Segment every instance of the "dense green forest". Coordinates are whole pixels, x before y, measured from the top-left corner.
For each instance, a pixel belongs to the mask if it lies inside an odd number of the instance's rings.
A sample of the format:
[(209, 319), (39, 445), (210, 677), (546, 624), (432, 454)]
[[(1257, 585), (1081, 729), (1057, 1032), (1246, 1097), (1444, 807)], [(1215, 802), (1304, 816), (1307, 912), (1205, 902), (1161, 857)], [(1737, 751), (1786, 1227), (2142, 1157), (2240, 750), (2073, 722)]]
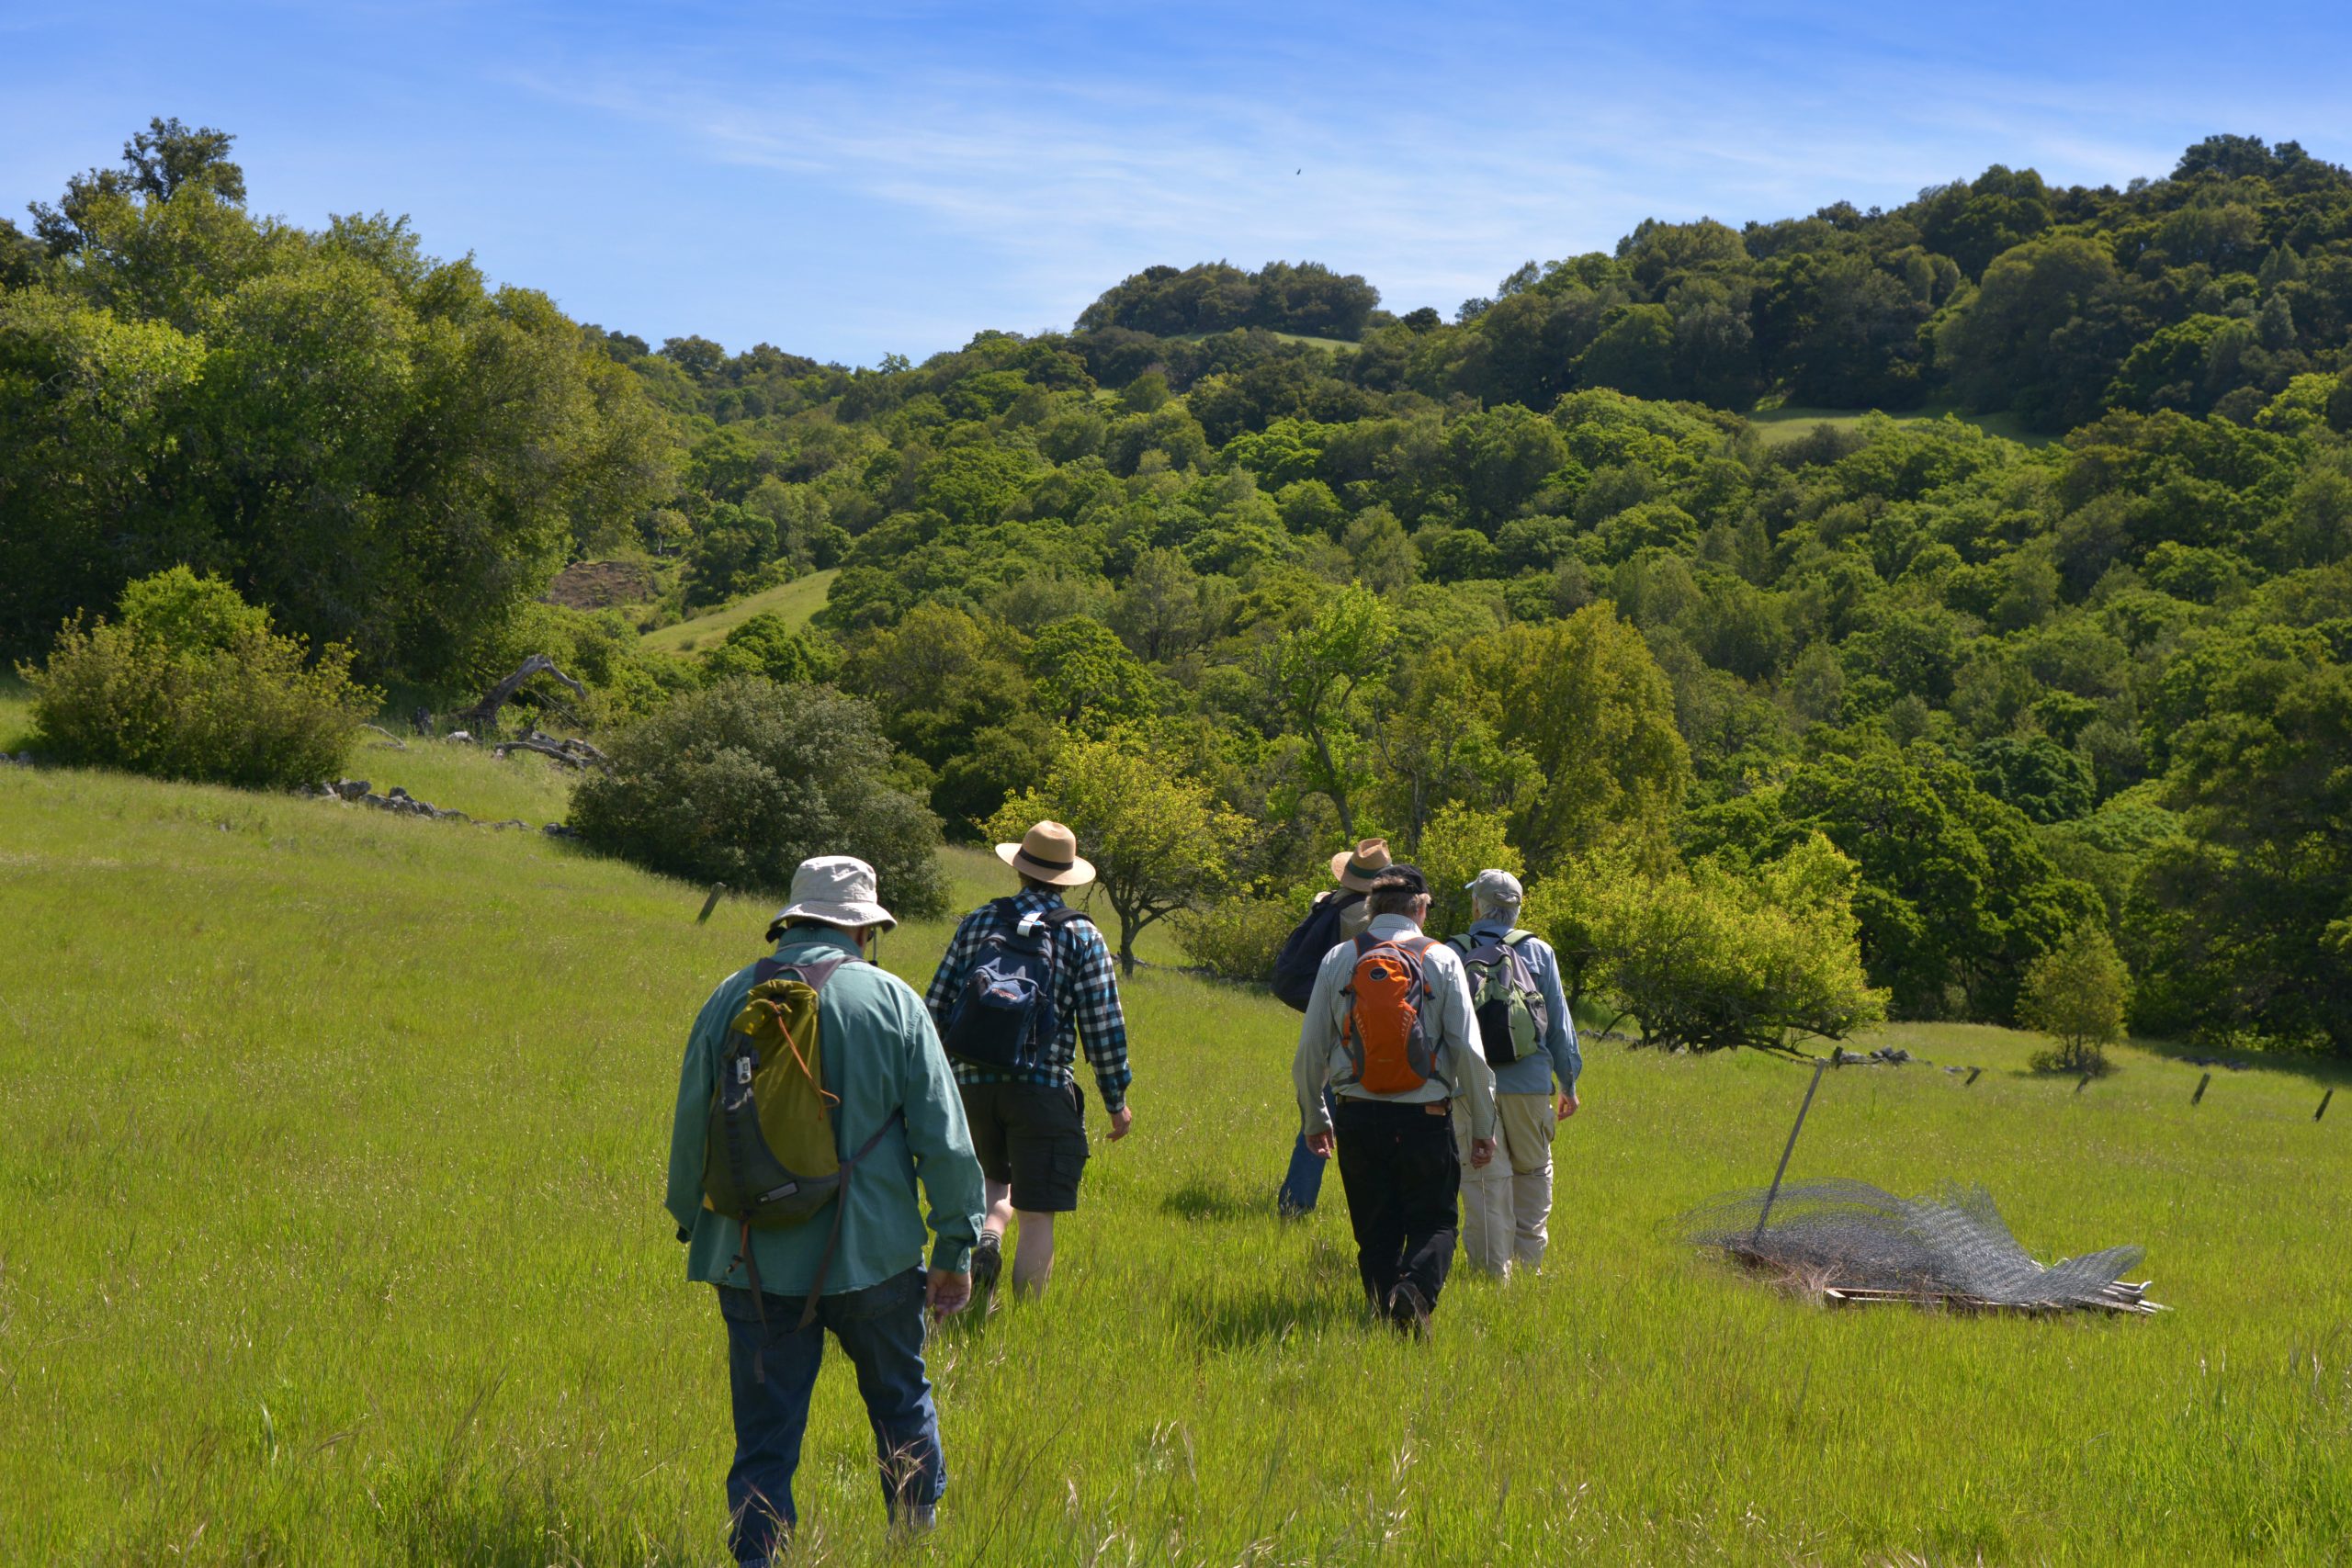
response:
[[(2352, 1047), (2352, 175), (2286, 143), (2212, 137), (2162, 178), (2088, 190), (1998, 166), (1889, 211), (1841, 206), (1773, 223), (1645, 223), (1610, 253), (1523, 265), (1453, 313), (1385, 311), (1366, 280), (1317, 264), (1155, 267), (1114, 286), (1064, 334), (980, 333), (959, 351), (865, 368), (572, 324), (543, 296), (428, 256), (403, 221), (352, 216), (313, 232), (250, 213), (227, 136), (161, 120), (0, 240), (0, 643), (38, 658), (70, 617), (108, 612), (127, 581), (179, 563), (226, 577), (294, 634), (350, 649), (362, 675), (454, 692), (545, 649), (590, 683), (595, 722), (640, 717), (718, 673), (831, 682), (873, 705), (899, 778), (965, 836), (1079, 745), (1125, 750), (1196, 784), (1251, 829), (1201, 892), (1274, 917), (1345, 836), (1492, 830), (1557, 908), (1601, 878), (1705, 874), (1787, 884), (1819, 836), (1843, 852), (1868, 974), (1902, 1015), (2010, 1020), (2026, 970), (2075, 931), (2105, 926), (2134, 970), (2137, 1028), (2285, 1049)], [(691, 660), (640, 651), (636, 628), (830, 567), (840, 570), (812, 626), (756, 615)], [(567, 559), (647, 560), (653, 598), (629, 614), (563, 611), (537, 598)], [(1747, 416), (1783, 405), (1941, 414), (1845, 420), (1777, 441)], [(1991, 434), (1992, 413), (2049, 442)]]

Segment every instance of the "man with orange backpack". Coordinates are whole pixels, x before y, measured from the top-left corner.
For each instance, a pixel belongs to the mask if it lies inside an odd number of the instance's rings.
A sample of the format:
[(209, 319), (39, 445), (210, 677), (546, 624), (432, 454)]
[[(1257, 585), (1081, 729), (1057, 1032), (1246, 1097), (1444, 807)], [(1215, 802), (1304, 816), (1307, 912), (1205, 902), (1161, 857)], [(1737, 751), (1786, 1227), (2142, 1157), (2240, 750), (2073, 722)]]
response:
[[(1308, 1147), (1319, 1157), (1337, 1156), (1359, 1253), (1359, 1269), (1372, 1309), (1400, 1329), (1425, 1338), (1455, 1249), (1461, 1168), (1453, 1119), (1466, 1119), (1469, 1163), (1483, 1168), (1497, 1148), (1494, 1077), (1481, 1052), (1465, 972), (1458, 954), (1421, 931), (1430, 902), (1426, 878), (1417, 867), (1397, 863), (1373, 879), (1365, 932), (1331, 949), (1319, 967), (1294, 1064), (1294, 1081)], [(1337, 1101), (1326, 1110), (1327, 1087)]]

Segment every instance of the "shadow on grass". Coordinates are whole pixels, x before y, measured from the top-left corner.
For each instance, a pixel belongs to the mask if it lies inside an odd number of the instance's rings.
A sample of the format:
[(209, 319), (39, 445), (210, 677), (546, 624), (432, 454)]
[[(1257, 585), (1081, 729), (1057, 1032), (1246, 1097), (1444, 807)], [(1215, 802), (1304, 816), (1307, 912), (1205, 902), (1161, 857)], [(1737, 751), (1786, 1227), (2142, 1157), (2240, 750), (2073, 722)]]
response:
[(2213, 1070), (2225, 1073), (2256, 1070), (2301, 1076), (2321, 1088), (2352, 1086), (2352, 1064), (2315, 1051), (2242, 1049), (2134, 1037), (2129, 1043), (2162, 1063), (2191, 1070)]
[(1298, 1334), (1318, 1335), (1332, 1327), (1357, 1325), (1363, 1313), (1354, 1297), (1327, 1290), (1317, 1291), (1294, 1281), (1216, 1298), (1200, 1310), (1183, 1314), (1184, 1328), (1205, 1348), (1232, 1351), (1283, 1341)]
[(1272, 1217), (1274, 1210), (1272, 1193), (1240, 1189), (1229, 1183), (1217, 1183), (1196, 1178), (1177, 1188), (1161, 1201), (1162, 1212), (1188, 1221), (1227, 1223)]

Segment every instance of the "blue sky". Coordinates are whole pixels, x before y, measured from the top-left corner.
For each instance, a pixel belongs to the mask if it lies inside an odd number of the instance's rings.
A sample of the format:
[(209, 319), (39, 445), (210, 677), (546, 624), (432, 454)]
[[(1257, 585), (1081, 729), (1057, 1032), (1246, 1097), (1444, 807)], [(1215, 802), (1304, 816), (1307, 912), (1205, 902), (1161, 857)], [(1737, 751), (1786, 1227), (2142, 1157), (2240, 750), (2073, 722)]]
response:
[(1518, 262), (1607, 247), (1641, 218), (1773, 219), (1843, 199), (1886, 205), (1999, 161), (2094, 185), (2165, 173), (2187, 143), (2215, 130), (2297, 140), (2318, 156), (2352, 163), (2352, 7), (2287, 1), (2250, 10), (2174, 3), (1836, 6), (1814, 4), (1031, 6), (406, 3), (74, 5), (0, 0), (0, 206), (16, 216), (160, 112), (234, 131), (255, 207), (311, 225), (339, 210), (407, 212), (435, 254), (474, 253), (492, 277), (544, 288), (574, 316), (659, 338), (695, 331), (739, 349), (757, 341), (854, 364), (957, 346), (978, 330), (1062, 327), (1102, 288), (1152, 262), (1316, 260), (1368, 276), (1396, 310), (1485, 293)]

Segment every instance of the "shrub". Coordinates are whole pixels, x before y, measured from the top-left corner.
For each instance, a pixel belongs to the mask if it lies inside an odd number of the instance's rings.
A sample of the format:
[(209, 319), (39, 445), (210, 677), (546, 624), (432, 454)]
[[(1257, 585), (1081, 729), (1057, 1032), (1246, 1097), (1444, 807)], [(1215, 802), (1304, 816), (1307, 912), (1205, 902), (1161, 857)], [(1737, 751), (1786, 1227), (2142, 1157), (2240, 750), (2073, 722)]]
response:
[(570, 823), (589, 846), (697, 883), (718, 881), (741, 891), (783, 892), (799, 861), (817, 854), (855, 854), (877, 868), (882, 901), (902, 918), (944, 913), (947, 888), (936, 858), (940, 824), (925, 806), (887, 782), (892, 754), (871, 705), (820, 686), (779, 684), (741, 676), (682, 696), (614, 739), (610, 769), (586, 777), (574, 792)]
[(311, 661), (302, 637), (274, 635), (267, 611), (247, 604), (232, 586), (178, 567), (126, 586), (116, 622), (64, 627), (44, 668), (19, 667), (34, 689), (35, 744), (60, 761), (177, 779), (256, 787), (286, 787), (332, 777), (338, 772), (360, 725), (380, 705), (380, 694), (350, 680), (350, 651), (331, 646)]
[(2130, 974), (2104, 927), (2084, 924), (2030, 967), (2018, 1000), (2019, 1022), (2053, 1037), (2054, 1046), (2033, 1056), (2033, 1067), (2041, 1071), (2104, 1076), (2111, 1067), (2101, 1047), (2122, 1038), (2130, 995)]
[(1264, 985), (1270, 981), (1276, 958), (1292, 930), (1305, 916), (1315, 887), (1309, 885), (1286, 897), (1234, 898), (1177, 915), (1172, 922), (1176, 937), (1194, 964), (1220, 979)]
[(760, 613), (729, 630), (720, 646), (704, 656), (704, 672), (712, 681), (741, 675), (758, 675), (777, 682), (832, 681), (838, 674), (841, 661), (837, 647), (802, 628), (793, 626), (775, 613)]
[(1484, 869), (1501, 869), (1519, 876), (1525, 874), (1522, 858), (1508, 844), (1504, 818), (1461, 805), (1441, 807), (1423, 831), (1413, 859), (1430, 880), (1431, 903), (1427, 930), (1441, 938), (1466, 931), (1475, 915), (1467, 886)]
[(1563, 948), (1589, 951), (1598, 976), (1641, 1025), (1643, 1044), (1702, 1051), (1740, 1045), (1782, 1050), (1806, 1035), (1835, 1039), (1884, 1017), (1885, 992), (1869, 987), (1860, 961), (1852, 899), (1860, 877), (1856, 865), (1817, 833), (1747, 876), (1710, 861), (1655, 876), (1632, 872), (1582, 884), (1583, 897), (1565, 905), (1552, 893), (1532, 897), (1528, 921)]

